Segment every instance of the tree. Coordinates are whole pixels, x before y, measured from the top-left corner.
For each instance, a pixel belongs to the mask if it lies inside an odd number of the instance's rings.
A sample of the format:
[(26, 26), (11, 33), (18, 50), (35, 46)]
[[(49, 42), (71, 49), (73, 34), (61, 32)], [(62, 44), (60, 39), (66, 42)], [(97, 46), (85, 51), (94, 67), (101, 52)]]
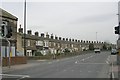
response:
[(107, 46), (104, 44), (103, 46), (103, 50), (107, 50)]
[(40, 52), (36, 52), (35, 55), (36, 56), (42, 56), (44, 55)]
[(91, 43), (89, 45), (89, 50), (94, 50), (94, 45), (95, 44)]

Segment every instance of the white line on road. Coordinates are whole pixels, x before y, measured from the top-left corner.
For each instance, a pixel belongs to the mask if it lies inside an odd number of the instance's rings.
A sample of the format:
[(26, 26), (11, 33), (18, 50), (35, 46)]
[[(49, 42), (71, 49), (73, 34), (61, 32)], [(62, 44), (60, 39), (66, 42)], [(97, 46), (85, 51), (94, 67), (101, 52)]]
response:
[(84, 59), (80, 60), (82, 61), (86, 60)]
[(76, 63), (79, 64), (93, 64), (91, 65), (96, 64), (107, 64), (105, 63)]
[(88, 59), (94, 57), (92, 56), (94, 55), (90, 56), (79, 61), (84, 61)]
[(20, 75), (8, 74), (0, 74), (0, 76), (6, 76), (17, 77), (25, 77), (23, 78), (27, 77), (31, 77), (28, 75)]
[(77, 63), (78, 63), (78, 61), (74, 62)]
[(93, 71), (88, 71), (88, 73), (89, 73)]
[(36, 60), (39, 61), (48, 61), (46, 60)]
[(110, 64), (108, 63), (110, 62), (106, 61), (107, 64)]
[(61, 61), (59, 59), (56, 61)]
[(52, 64), (52, 62), (48, 62), (48, 64)]
[(63, 70), (64, 72), (68, 70)]

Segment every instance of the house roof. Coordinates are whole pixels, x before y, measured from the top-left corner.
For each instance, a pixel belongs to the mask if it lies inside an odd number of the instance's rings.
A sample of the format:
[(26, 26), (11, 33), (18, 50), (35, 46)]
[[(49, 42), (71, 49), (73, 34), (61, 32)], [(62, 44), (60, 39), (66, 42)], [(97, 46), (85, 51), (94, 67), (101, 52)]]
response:
[(0, 17), (8, 18), (14, 20), (18, 21), (17, 20), (19, 19), (10, 13), (0, 8)]

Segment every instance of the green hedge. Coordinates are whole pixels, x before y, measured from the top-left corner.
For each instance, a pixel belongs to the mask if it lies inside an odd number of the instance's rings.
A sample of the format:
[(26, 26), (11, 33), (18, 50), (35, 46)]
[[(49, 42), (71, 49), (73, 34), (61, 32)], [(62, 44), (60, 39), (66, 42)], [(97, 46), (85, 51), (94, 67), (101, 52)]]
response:
[(42, 56), (44, 55), (40, 52), (36, 52), (35, 55), (36, 56)]

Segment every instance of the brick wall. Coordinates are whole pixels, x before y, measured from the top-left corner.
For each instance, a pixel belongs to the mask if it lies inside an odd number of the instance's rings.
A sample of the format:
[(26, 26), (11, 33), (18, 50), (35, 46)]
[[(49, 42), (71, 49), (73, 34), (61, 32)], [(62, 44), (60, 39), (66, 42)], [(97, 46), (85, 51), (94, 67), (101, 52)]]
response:
[[(27, 57), (22, 57), (24, 56), (20, 57), (11, 57), (10, 60), (11, 64), (10, 62), (11, 65), (22, 64), (26, 64), (27, 62)], [(4, 66), (8, 66), (9, 64), (9, 57), (3, 57), (3, 61), (2, 65)]]

